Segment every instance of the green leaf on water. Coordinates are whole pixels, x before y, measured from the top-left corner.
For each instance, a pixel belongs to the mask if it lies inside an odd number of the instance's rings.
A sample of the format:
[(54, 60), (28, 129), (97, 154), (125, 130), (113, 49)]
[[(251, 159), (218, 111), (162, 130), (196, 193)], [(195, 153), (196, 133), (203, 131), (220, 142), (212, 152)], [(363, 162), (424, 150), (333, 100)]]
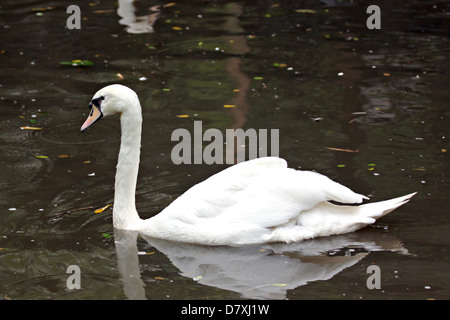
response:
[(36, 158), (43, 159), (47, 159), (48, 157), (49, 156), (41, 155), (35, 155)]
[(281, 287), (287, 286), (287, 284), (283, 283), (272, 283), (272, 286)]
[(338, 164), (337, 167), (340, 168), (344, 168), (345, 166), (345, 164)]
[(95, 64), (91, 61), (87, 60), (71, 60), (73, 61), (68, 61), (60, 62), (61, 65), (65, 65), (77, 67), (80, 66), (92, 66)]
[(106, 233), (102, 233), (102, 236), (105, 238), (111, 238), (112, 236), (110, 234)]
[(260, 76), (256, 76), (252, 78), (255, 80), (263, 80), (264, 78)]

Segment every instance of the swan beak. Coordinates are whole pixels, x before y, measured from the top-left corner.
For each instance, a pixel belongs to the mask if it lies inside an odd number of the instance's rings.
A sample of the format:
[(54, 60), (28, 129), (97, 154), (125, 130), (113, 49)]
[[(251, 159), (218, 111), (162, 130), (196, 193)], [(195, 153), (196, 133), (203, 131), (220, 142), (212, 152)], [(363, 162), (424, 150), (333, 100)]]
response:
[(102, 118), (103, 116), (102, 112), (100, 110), (97, 106), (93, 105), (91, 105), (91, 110), (88, 117), (82, 126), (80, 130), (83, 132), (87, 130), (90, 127), (96, 122)]

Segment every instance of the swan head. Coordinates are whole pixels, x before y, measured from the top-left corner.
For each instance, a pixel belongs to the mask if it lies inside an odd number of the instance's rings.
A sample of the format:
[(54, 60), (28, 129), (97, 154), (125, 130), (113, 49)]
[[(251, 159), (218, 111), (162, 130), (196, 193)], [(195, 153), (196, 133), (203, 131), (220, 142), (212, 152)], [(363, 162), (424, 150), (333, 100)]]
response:
[(88, 117), (81, 128), (81, 132), (83, 132), (105, 116), (116, 114), (122, 114), (140, 106), (136, 93), (131, 89), (125, 86), (118, 84), (114, 84), (105, 87), (96, 92), (89, 105), (90, 111)]

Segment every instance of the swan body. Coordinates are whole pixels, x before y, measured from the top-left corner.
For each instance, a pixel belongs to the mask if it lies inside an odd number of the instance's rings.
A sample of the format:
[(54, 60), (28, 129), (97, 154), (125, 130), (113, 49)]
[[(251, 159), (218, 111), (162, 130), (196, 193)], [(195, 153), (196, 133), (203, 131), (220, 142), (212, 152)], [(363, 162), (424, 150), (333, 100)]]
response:
[(138, 97), (134, 91), (122, 85), (114, 84), (99, 90), (94, 96), (90, 105), (91, 112), (80, 130), (84, 131), (104, 116), (119, 113), (121, 117), (121, 126), (122, 134), (116, 174), (113, 213), (113, 224), (115, 228), (140, 232), (150, 237), (174, 241), (213, 245), (238, 245), (275, 242), (294, 242), (312, 238), (353, 232), (375, 222), (379, 218), (407, 202), (415, 193), (389, 200), (355, 206), (330, 204), (329, 200), (347, 204), (357, 204), (368, 198), (318, 173), (288, 168), (286, 160), (276, 157), (268, 157), (251, 160), (234, 165), (214, 175), (202, 182), (192, 187), (156, 216), (144, 220), (139, 217), (135, 205), (135, 192), (138, 173), (142, 122), (141, 109)]

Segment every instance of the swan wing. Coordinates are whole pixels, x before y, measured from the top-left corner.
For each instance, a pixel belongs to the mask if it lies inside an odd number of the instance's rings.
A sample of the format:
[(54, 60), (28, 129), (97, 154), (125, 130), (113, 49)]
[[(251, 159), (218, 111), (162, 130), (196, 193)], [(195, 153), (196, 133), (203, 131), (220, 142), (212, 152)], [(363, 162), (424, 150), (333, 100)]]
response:
[(311, 209), (323, 201), (334, 200), (349, 203), (362, 202), (362, 196), (320, 174), (307, 171), (301, 171), (288, 168), (285, 160), (279, 158), (267, 157), (244, 162), (223, 170), (191, 188), (178, 198), (169, 206), (151, 220), (158, 225), (159, 234), (168, 239), (172, 237), (181, 238), (193, 242), (221, 244), (238, 244), (260, 242), (264, 237), (268, 237), (272, 230), (298, 218), (301, 212)]

